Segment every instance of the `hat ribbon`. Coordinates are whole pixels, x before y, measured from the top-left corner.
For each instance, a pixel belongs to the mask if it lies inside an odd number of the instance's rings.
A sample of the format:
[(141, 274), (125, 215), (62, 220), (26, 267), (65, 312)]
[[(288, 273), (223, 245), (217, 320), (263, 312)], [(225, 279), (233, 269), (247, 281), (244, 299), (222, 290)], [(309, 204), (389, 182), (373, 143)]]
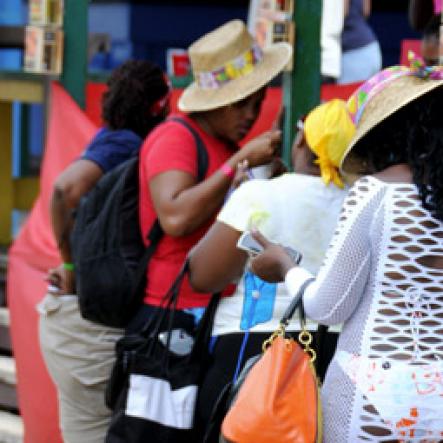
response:
[(203, 89), (217, 89), (233, 80), (246, 75), (253, 71), (255, 65), (259, 63), (263, 58), (263, 50), (255, 43), (251, 48), (239, 56), (229, 61), (219, 68), (213, 71), (203, 71), (196, 74), (196, 80), (198, 85)]
[(437, 66), (427, 66), (422, 58), (414, 52), (410, 50), (408, 53), (408, 60), (410, 64), (411, 73), (419, 78), (435, 80), (443, 80), (443, 66), (435, 65)]
[(373, 96), (378, 93), (394, 80), (407, 75), (411, 75), (411, 69), (405, 66), (397, 65), (385, 69), (379, 72), (364, 83), (349, 97), (347, 105), (350, 116), (355, 125), (358, 125), (360, 119), (367, 104)]
[(394, 80), (403, 76), (414, 76), (428, 80), (443, 80), (443, 66), (426, 66), (423, 59), (412, 51), (408, 52), (409, 67), (403, 66), (393, 66), (381, 71), (369, 80), (364, 83), (352, 94), (348, 100), (348, 108), (353, 122), (357, 125), (366, 106), (370, 99), (378, 93)]

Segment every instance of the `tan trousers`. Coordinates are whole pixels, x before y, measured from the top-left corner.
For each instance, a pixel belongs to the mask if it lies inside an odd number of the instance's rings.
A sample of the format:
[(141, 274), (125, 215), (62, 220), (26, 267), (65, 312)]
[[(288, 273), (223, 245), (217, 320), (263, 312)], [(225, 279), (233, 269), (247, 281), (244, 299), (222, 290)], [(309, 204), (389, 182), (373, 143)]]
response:
[(59, 401), (60, 425), (63, 438), (66, 443), (103, 443), (110, 422), (111, 412), (104, 404), (104, 393), (115, 359), (115, 343), (123, 334), (122, 330), (107, 327), (93, 323), (82, 318), (79, 311), (77, 296), (69, 295), (57, 297), (48, 294), (38, 306), (40, 317), (39, 333), (41, 349), (49, 372), (57, 388)]

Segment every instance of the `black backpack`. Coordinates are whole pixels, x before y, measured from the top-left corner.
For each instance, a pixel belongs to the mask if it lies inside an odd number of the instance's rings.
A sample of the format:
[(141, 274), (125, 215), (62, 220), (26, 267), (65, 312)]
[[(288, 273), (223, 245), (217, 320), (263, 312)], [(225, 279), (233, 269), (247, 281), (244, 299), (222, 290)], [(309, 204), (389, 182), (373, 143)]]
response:
[[(139, 158), (136, 156), (126, 161), (104, 175), (98, 182), (95, 187), (82, 198), (75, 214), (75, 220), (71, 238), (71, 247), (75, 272), (76, 292), (78, 296), (81, 315), (88, 320), (113, 327), (125, 327), (142, 304), (146, 282), (146, 268), (163, 234), (158, 218), (153, 224), (148, 234), (148, 247), (144, 246), (139, 223)], [(195, 140), (198, 165), (198, 181), (202, 181), (206, 175), (208, 164), (208, 156), (204, 143), (198, 134), (185, 120), (178, 118), (170, 118), (186, 127), (192, 134)]]

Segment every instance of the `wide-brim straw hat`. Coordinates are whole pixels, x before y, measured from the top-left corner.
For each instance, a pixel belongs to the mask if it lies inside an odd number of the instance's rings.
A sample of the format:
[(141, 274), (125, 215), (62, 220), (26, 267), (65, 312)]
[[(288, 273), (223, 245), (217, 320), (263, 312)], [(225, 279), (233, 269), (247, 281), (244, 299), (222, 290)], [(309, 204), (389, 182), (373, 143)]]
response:
[(273, 44), (262, 50), (257, 46), (242, 20), (232, 20), (200, 38), (189, 47), (189, 56), (195, 81), (183, 91), (178, 103), (178, 108), (185, 112), (195, 112), (213, 110), (240, 101), (262, 88), (281, 72), (292, 56), (292, 46), (283, 42)]
[(362, 159), (352, 155), (355, 146), (372, 130), (377, 127), (380, 123), (399, 110), (420, 97), (443, 85), (443, 80), (436, 80), (429, 78), (422, 78), (415, 74), (411, 69), (408, 74), (395, 78), (386, 85), (369, 99), (358, 121), (356, 132), (343, 157), (340, 167), (341, 173), (348, 179), (352, 181), (358, 175), (366, 172), (362, 166)]

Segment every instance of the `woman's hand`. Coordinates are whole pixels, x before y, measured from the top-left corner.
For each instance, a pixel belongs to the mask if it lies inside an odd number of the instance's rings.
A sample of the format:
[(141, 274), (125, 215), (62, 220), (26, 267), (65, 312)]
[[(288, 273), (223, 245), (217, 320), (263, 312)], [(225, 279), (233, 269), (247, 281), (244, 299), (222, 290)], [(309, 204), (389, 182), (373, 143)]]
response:
[(248, 172), (249, 167), (248, 160), (244, 160), (237, 165), (237, 166), (235, 175), (231, 185), (231, 190), (235, 190), (236, 189), (242, 184), (250, 179)]
[(274, 158), (278, 153), (281, 145), (281, 130), (272, 130), (264, 133), (250, 141), (244, 146), (240, 150), (237, 154), (240, 157), (237, 162), (238, 163), (244, 160), (248, 160), (249, 167), (259, 166), (264, 164), (271, 163)]
[(279, 282), (283, 281), (288, 271), (297, 265), (288, 254), (283, 246), (273, 243), (268, 240), (258, 231), (253, 231), (252, 235), (263, 247), (263, 251), (250, 261), (252, 272), (262, 279), (269, 282)]
[(75, 281), (74, 272), (66, 269), (61, 265), (56, 268), (50, 269), (46, 278), (46, 280), (48, 283), (48, 292), (55, 296), (75, 293)]

